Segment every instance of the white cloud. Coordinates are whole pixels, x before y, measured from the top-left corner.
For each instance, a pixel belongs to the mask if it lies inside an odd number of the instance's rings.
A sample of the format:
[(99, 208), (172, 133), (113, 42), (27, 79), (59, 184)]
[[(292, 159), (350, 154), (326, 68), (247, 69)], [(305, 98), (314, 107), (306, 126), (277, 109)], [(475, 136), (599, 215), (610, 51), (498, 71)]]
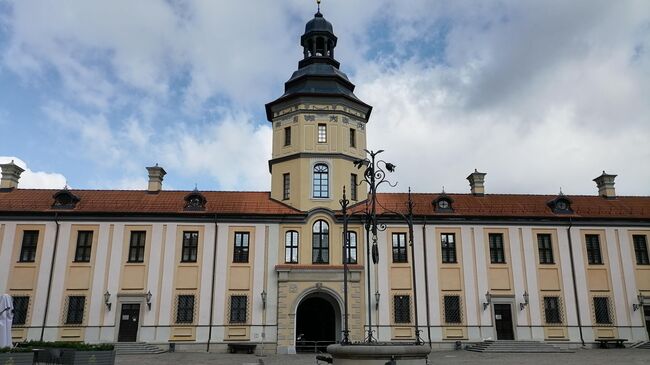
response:
[(28, 189), (40, 188), (47, 189), (62, 189), (66, 184), (66, 179), (64, 175), (57, 173), (38, 171), (34, 171), (28, 168), (26, 163), (22, 160), (16, 157), (10, 156), (0, 156), (0, 164), (5, 164), (12, 161), (17, 165), (25, 170), (20, 177), (18, 185), (19, 188)]

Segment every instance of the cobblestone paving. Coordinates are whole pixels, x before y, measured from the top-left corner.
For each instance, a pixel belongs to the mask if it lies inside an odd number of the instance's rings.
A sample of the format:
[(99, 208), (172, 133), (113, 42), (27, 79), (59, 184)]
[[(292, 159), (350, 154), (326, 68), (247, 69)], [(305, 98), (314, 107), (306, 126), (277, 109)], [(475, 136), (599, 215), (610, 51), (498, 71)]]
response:
[[(493, 354), (477, 353), (466, 351), (441, 351), (431, 352), (429, 363), (433, 365), (440, 364), (483, 364), (506, 365), (523, 364), (546, 365), (608, 365), (613, 364), (646, 365), (650, 364), (650, 350), (632, 349), (610, 349), (606, 350), (594, 349), (578, 350), (574, 353), (564, 354)], [(122, 365), (248, 365), (297, 365), (318, 364), (314, 354), (286, 355), (272, 355), (260, 357), (254, 355), (179, 352), (154, 355), (119, 355), (115, 364)]]

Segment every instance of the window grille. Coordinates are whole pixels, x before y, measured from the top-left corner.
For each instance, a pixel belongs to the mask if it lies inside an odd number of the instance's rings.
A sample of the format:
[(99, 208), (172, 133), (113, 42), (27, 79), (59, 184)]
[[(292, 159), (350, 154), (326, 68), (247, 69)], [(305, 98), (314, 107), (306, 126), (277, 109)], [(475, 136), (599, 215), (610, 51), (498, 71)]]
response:
[(230, 323), (247, 323), (247, 296), (239, 295), (235, 295), (230, 297)]
[(319, 264), (325, 264), (329, 263), (329, 227), (327, 223), (323, 220), (319, 220), (314, 223), (313, 227), (312, 244), (312, 263)]
[(351, 198), (352, 200), (356, 200), (358, 199), (357, 194), (358, 190), (356, 189), (358, 188), (357, 183), (357, 174), (351, 174), (350, 185), (350, 192)]
[(646, 235), (633, 235), (633, 240), (636, 259), (637, 265), (650, 265), (650, 262), (648, 254), (647, 239)]
[(326, 143), (327, 141), (327, 128), (326, 124), (318, 124), (318, 142), (321, 143)]
[(245, 263), (249, 261), (249, 232), (235, 232), (235, 236), (233, 256), (233, 262), (238, 263)]
[(285, 127), (284, 132), (284, 145), (287, 146), (291, 145), (291, 127)]
[(408, 262), (407, 258), (406, 237), (406, 233), (392, 233), (392, 254), (394, 263), (404, 263)]
[(442, 263), (456, 263), (457, 261), (456, 254), (455, 233), (441, 233), (441, 247)]
[(329, 175), (328, 166), (325, 164), (315, 164), (313, 171), (313, 198), (329, 198)]
[(355, 148), (356, 146), (356, 130), (352, 128), (350, 128), (350, 147)]
[(543, 300), (544, 306), (545, 322), (548, 324), (559, 324), (563, 323), (563, 313), (560, 298), (558, 297), (544, 297)]
[(144, 260), (145, 247), (146, 231), (132, 231), (130, 239), (129, 253), (128, 262), (143, 262)]
[(285, 235), (285, 263), (298, 263), (298, 244), (299, 236), (297, 231), (288, 231)]
[(290, 197), (290, 175), (289, 173), (285, 173), (284, 175), (283, 173), (283, 200), (288, 200)]
[(585, 235), (586, 245), (586, 249), (587, 253), (588, 263), (594, 265), (603, 263), (602, 258), (599, 240), (599, 235)]
[(613, 323), (612, 316), (613, 313), (610, 298), (608, 297), (593, 297), (593, 311), (594, 315), (595, 323), (601, 325), (610, 325)]
[(194, 323), (194, 313), (195, 295), (179, 295), (177, 300), (177, 304), (176, 323)]
[(83, 322), (85, 302), (85, 296), (69, 296), (68, 301), (67, 314), (65, 324), (71, 325), (72, 324), (82, 324)]
[(445, 295), (444, 298), (444, 310), (445, 322), (449, 324), (461, 324), (462, 322), (461, 300), (459, 295)]
[(347, 256), (346, 254), (348, 264), (356, 264), (357, 262), (357, 236), (356, 232), (348, 231), (348, 239)]
[(410, 323), (411, 321), (410, 316), (411, 318), (410, 307), (410, 296), (406, 295), (394, 295), (394, 323)]
[(199, 233), (195, 231), (183, 231), (182, 253), (181, 262), (197, 262), (198, 247), (198, 243)]
[(552, 247), (551, 234), (538, 234), (537, 237), (538, 244), (539, 262), (541, 264), (554, 264), (553, 250)]
[(504, 248), (503, 235), (499, 233), (490, 233), (488, 237), (489, 239), (489, 243), (491, 263), (499, 263), (497, 264), (505, 263), (505, 252)]
[(21, 326), (26, 324), (27, 317), (29, 306), (29, 302), (30, 296), (13, 296), (13, 302), (14, 310), (13, 325), (17, 326)]
[(35, 261), (37, 246), (39, 231), (33, 231), (23, 231), (23, 237), (20, 255), (19, 262), (33, 262)]

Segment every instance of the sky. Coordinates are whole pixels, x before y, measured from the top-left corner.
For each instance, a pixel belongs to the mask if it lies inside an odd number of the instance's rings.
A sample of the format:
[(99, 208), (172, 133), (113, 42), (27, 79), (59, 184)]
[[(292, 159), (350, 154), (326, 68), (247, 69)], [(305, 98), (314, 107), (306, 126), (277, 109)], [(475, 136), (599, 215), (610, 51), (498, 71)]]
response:
[[(647, 0), (438, 1), (434, 0), (389, 1), (323, 0), (321, 8), (338, 38), (336, 59), (356, 87), (355, 94), (374, 108), (367, 128), (369, 149), (384, 149), (383, 158), (398, 166), (390, 179), (399, 184), (392, 191), (468, 193), (467, 176), (476, 169), (486, 173), (486, 193), (597, 194), (594, 178), (604, 171), (616, 175), (617, 195), (650, 195), (650, 7)], [(314, 0), (191, 1), (169, 0), (60, 1), (0, 0), (0, 164), (13, 160), (26, 170), (20, 178), (20, 188), (147, 189), (147, 167), (157, 163), (168, 172), (163, 184), (165, 190), (270, 190), (271, 125), (265, 118), (264, 104), (278, 98), (303, 54), (298, 39), (317, 8)]]

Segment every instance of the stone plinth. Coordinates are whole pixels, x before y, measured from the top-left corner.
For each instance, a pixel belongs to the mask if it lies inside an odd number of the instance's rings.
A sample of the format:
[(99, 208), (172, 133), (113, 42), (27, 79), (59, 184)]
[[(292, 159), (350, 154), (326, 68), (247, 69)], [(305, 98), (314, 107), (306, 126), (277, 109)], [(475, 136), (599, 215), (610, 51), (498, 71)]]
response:
[(400, 365), (423, 365), (427, 364), (427, 357), (431, 350), (430, 346), (424, 345), (389, 343), (381, 343), (369, 344), (357, 344), (345, 345), (335, 344), (327, 347), (327, 351), (332, 357), (334, 365), (355, 365), (359, 364), (368, 365), (384, 365), (388, 362), (393, 359)]

